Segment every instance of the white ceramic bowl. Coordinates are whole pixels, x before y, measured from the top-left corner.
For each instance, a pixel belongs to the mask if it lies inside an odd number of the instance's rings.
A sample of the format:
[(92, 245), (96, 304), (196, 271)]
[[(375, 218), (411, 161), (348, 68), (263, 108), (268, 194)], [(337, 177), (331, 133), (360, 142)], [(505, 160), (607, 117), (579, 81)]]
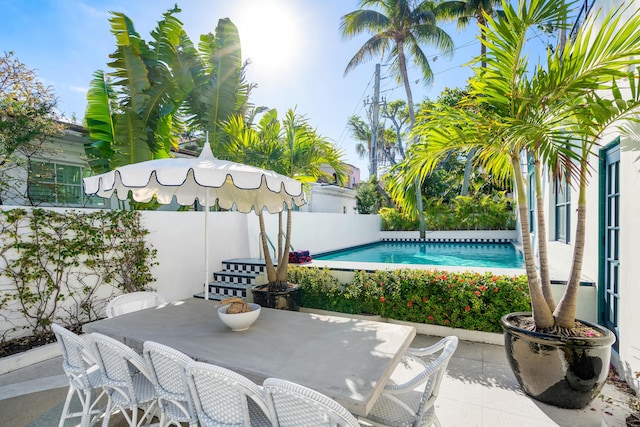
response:
[(253, 303), (249, 303), (249, 305), (252, 309), (252, 311), (248, 312), (232, 314), (227, 314), (226, 312), (229, 305), (224, 305), (218, 308), (218, 314), (222, 322), (227, 326), (234, 331), (243, 331), (248, 329), (255, 321), (259, 316), (261, 309), (260, 305)]

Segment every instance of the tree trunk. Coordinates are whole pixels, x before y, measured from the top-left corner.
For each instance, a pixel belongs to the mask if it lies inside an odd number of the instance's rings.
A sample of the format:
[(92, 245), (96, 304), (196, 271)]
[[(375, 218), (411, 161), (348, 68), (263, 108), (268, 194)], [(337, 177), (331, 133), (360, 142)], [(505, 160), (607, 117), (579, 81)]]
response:
[(281, 259), (284, 248), (283, 250), (283, 243), (282, 238), (283, 234), (282, 225), (282, 211), (278, 213), (278, 233), (277, 240), (278, 244), (277, 249), (278, 247), (277, 254), (277, 259)]
[(270, 284), (275, 283), (277, 278), (276, 271), (269, 250), (265, 228), (264, 219), (261, 211), (257, 213), (259, 219), (260, 233), (260, 237), (265, 259), (265, 266), (267, 274), (268, 283)]
[(467, 196), (470, 182), (470, 177), (472, 169), (473, 163), (473, 158), (477, 150), (477, 147), (473, 147), (469, 152), (465, 163), (465, 167), (462, 186), (460, 194), (462, 196)]
[(582, 269), (585, 242), (586, 218), (586, 192), (587, 170), (586, 155), (589, 155), (583, 151), (583, 160), (580, 166), (580, 181), (578, 203), (577, 215), (576, 236), (574, 245), (573, 258), (570, 272), (570, 276), (564, 294), (554, 312), (554, 316), (556, 321), (557, 326), (564, 328), (573, 328), (575, 321), (578, 293)]
[(540, 276), (542, 291), (551, 312), (557, 307), (551, 290), (551, 285), (549, 271), (546, 224), (544, 216), (544, 205), (541, 180), (542, 181), (539, 159), (536, 157), (534, 166), (536, 191), (536, 203), (537, 237), (539, 253)]
[[(407, 99), (408, 112), (410, 121), (410, 127), (409, 131), (411, 135), (412, 142), (414, 138), (412, 134), (415, 126), (415, 117), (412, 93), (408, 76), (405, 57), (402, 42), (397, 42), (398, 59), (402, 78), (406, 93)], [(421, 184), (418, 179), (414, 179), (414, 188), (416, 200), (416, 206), (419, 222), (420, 238), (424, 239), (426, 235), (426, 223), (424, 217), (424, 213), (421, 189)]]
[(535, 325), (537, 329), (551, 328), (554, 324), (553, 314), (547, 304), (541, 289), (539, 276), (536, 268), (529, 228), (528, 211), (526, 190), (520, 166), (518, 154), (514, 154), (511, 159), (516, 187), (517, 202), (521, 229), (523, 250), (526, 271)]
[(284, 249), (280, 258), (278, 262), (276, 274), (276, 279), (274, 289), (271, 288), (271, 283), (269, 290), (282, 291), (286, 290), (288, 287), (288, 279), (287, 275), (288, 271), (288, 260), (290, 243), (291, 227), (292, 220), (291, 215), (291, 209), (287, 209), (287, 215), (286, 236), (284, 245)]

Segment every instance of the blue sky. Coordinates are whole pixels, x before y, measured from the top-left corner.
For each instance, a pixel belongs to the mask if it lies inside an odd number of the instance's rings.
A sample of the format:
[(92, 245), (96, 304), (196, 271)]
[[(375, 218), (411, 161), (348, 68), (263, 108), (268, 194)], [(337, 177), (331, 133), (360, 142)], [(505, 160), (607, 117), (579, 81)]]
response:
[[(362, 65), (344, 77), (344, 67), (367, 38), (363, 36), (344, 41), (339, 34), (339, 21), (342, 16), (358, 8), (358, 0), (185, 0), (177, 4), (183, 10), (178, 16), (191, 39), (196, 42), (201, 34), (214, 32), (218, 19), (228, 17), (238, 27), (245, 59), (250, 58), (252, 62), (248, 69), (247, 79), (259, 85), (252, 93), (252, 103), (278, 109), (282, 116), (289, 107), (306, 116), (314, 127), (344, 150), (346, 161), (359, 167), (363, 178), (368, 178), (367, 160), (357, 158), (354, 148), (355, 143), (346, 129), (347, 119), (355, 113), (364, 117), (363, 100), (373, 95), (373, 80), (375, 61)], [(17, 57), (31, 69), (35, 69), (40, 79), (53, 88), (59, 100), (59, 109), (68, 117), (74, 115), (82, 122), (86, 105), (86, 92), (93, 72), (98, 69), (107, 70), (108, 55), (115, 50), (115, 41), (108, 22), (110, 11), (123, 12), (132, 20), (138, 33), (146, 40), (163, 13), (174, 6), (176, 0), (0, 0), (0, 45), (5, 52), (14, 51)], [(471, 73), (466, 64), (480, 51), (474, 24), (466, 32), (458, 33), (454, 24), (446, 28), (455, 40), (456, 50), (453, 58), (445, 59), (433, 48), (426, 45), (423, 49), (430, 59), (436, 80), (429, 88), (417, 83), (412, 86), (416, 103), (426, 97), (435, 99), (445, 87), (463, 87)], [(382, 67), (381, 93), (388, 100), (405, 99), (404, 89), (392, 78), (387, 77)], [(421, 77), (414, 66), (408, 70), (413, 81)]]

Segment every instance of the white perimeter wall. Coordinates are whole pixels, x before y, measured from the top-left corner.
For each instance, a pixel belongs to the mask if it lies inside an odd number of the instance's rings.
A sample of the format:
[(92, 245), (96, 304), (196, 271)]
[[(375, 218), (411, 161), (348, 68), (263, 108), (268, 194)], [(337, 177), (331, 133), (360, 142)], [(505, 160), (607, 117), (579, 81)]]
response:
[[(152, 272), (157, 281), (153, 285), (162, 295), (169, 300), (186, 298), (203, 291), (205, 266), (204, 259), (204, 212), (163, 212), (141, 211), (144, 224), (150, 232), (148, 239), (158, 251), (157, 258), (159, 265), (155, 266)], [(378, 215), (351, 215), (324, 213), (293, 212), (292, 221), (292, 247), (297, 250), (307, 250), (316, 253), (380, 240), (380, 219)], [(245, 214), (234, 212), (210, 212), (208, 227), (209, 240), (210, 278), (214, 271), (221, 270), (223, 260), (235, 258), (259, 258), (259, 222), (256, 213)], [(275, 245), (278, 229), (278, 215), (265, 213), (265, 226), (269, 237)], [(286, 226), (286, 213), (283, 217), (283, 226)]]
[[(152, 274), (157, 280), (150, 285), (169, 301), (186, 298), (203, 291), (205, 280), (205, 255), (204, 212), (140, 211), (142, 222), (149, 231), (148, 240), (157, 252), (156, 260), (159, 264), (152, 267)], [(292, 221), (292, 245), (297, 250), (307, 250), (316, 253), (380, 240), (380, 218), (376, 215), (350, 215), (326, 213), (293, 212)], [(259, 254), (259, 223), (256, 213), (245, 214), (234, 212), (210, 212), (208, 223), (209, 247), (209, 278), (215, 271), (222, 270), (222, 260), (236, 258), (257, 258)], [(278, 215), (265, 213), (265, 223), (268, 235), (275, 243), (278, 229)], [(30, 209), (22, 207), (0, 206), (4, 210), (19, 208)], [(76, 211), (93, 212), (89, 209), (72, 209)], [(61, 213), (66, 209), (50, 208)]]

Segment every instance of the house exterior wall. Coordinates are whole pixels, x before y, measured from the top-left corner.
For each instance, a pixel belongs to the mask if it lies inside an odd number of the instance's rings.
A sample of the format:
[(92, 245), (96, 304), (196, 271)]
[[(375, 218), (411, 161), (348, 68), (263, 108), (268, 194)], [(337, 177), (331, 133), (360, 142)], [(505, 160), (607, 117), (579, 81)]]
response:
[[(84, 148), (84, 141), (83, 134), (77, 126), (74, 126), (77, 130), (71, 129), (66, 129), (62, 135), (52, 137), (44, 142), (41, 148), (31, 157), (31, 161), (36, 162), (55, 162), (61, 164), (88, 168)], [(27, 190), (28, 169), (26, 163), (26, 159), (23, 155), (16, 153), (16, 160), (25, 165), (16, 168), (10, 171), (16, 183), (16, 190), (8, 193), (3, 199), (3, 204), (9, 206), (30, 205), (27, 195)]]
[(313, 183), (311, 186), (308, 197), (308, 203), (299, 210), (306, 212), (322, 212), (331, 213), (352, 214), (356, 214), (356, 191), (351, 189), (332, 185)]

